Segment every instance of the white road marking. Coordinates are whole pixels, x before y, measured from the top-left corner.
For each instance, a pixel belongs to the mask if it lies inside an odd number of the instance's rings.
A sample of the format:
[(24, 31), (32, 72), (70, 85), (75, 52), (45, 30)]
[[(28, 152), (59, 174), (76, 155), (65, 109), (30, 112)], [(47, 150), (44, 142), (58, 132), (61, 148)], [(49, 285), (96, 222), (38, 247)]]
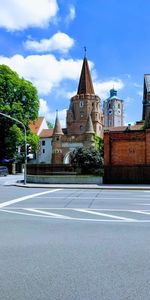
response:
[(25, 209), (25, 210), (33, 212), (42, 214), (50, 216), (55, 218), (70, 219), (72, 218), (59, 214), (51, 213), (47, 212), (37, 209), (32, 209), (28, 208), (30, 209)]
[[(109, 218), (107, 219), (98, 219), (78, 217), (71, 217), (55, 213), (43, 211), (47, 208), (38, 208), (40, 209), (34, 208), (20, 208), (16, 207), (15, 210), (12, 208), (7, 209), (7, 206), (6, 209), (0, 209), (0, 213), (1, 212), (16, 214), (28, 216), (44, 218), (49, 218), (55, 220), (61, 220), (82, 221), (98, 222), (117, 223), (124, 223), (122, 222), (129, 223), (150, 223), (150, 219), (141, 220), (122, 217), (110, 214), (106, 214), (99, 211), (118, 211), (123, 212), (138, 213), (146, 215), (150, 215), (150, 210), (142, 210), (144, 211), (138, 210), (133, 210), (113, 209), (92, 209), (90, 210), (86, 209), (58, 208), (48, 208), (46, 209), (53, 210), (62, 210), (71, 211), (80, 212), (97, 215), (98, 216), (103, 216)], [(20, 209), (21, 211), (16, 211)]]
[[(136, 205), (142, 205), (149, 206), (150, 204), (150, 203), (145, 204), (147, 203), (136, 203)], [(145, 200), (145, 199), (144, 198), (144, 200)]]
[(138, 213), (139, 214), (150, 215), (150, 212), (138, 210), (131, 210), (131, 212)]
[(31, 199), (35, 197), (39, 197), (38, 196), (50, 193), (56, 192), (61, 190), (63, 189), (56, 189), (52, 190), (43, 192), (30, 195), (22, 197), (12, 200), (1, 203), (0, 204), (0, 208), (3, 208), (12, 204), (13, 204), (26, 200)]
[(114, 215), (107, 214), (94, 211), (81, 209), (74, 209), (77, 211), (91, 214), (103, 216), (115, 219), (127, 221), (136, 221), (136, 219), (129, 218), (121, 217)]
[(11, 210), (7, 209), (0, 209), (0, 211), (8, 213), (16, 214), (23, 215), (31, 216), (38, 217), (45, 217), (50, 218), (50, 216), (44, 216), (40, 214), (39, 215), (37, 214), (28, 213), (16, 211)]
[[(7, 213), (9, 213), (23, 215), (38, 217), (46, 218), (50, 218), (54, 220), (54, 219), (58, 220), (56, 219), (67, 220), (80, 221), (101, 222), (109, 222), (107, 223), (112, 222), (116, 223), (120, 222), (123, 223), (124, 221), (125, 220), (120, 220), (114, 219), (116, 220), (102, 219), (94, 219), (84, 218), (80, 218), (70, 217), (65, 219), (63, 218), (58, 217), (58, 218), (48, 215), (42, 215), (41, 213), (41, 215), (29, 213), (23, 212), (18, 212), (6, 209), (0, 209), (0, 211)], [(143, 220), (137, 221), (139, 220), (135, 221), (135, 222), (150, 222), (150, 220), (145, 220), (147, 221)], [(126, 221), (130, 223), (134, 221), (130, 220)]]

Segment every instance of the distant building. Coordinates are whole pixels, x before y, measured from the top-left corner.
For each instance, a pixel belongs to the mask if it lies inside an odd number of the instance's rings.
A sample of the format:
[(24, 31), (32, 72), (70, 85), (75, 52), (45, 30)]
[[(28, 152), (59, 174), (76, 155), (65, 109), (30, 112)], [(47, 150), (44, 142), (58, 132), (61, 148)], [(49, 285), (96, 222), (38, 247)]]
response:
[(52, 143), (52, 164), (69, 163), (69, 158), (70, 152), (79, 147), (95, 145), (94, 134), (95, 134), (102, 138), (103, 136), (103, 115), (100, 109), (100, 98), (95, 94), (92, 81), (87, 59), (85, 56), (84, 58), (80, 78), (78, 87), (77, 94), (70, 99), (70, 104), (69, 108), (67, 112), (66, 123), (67, 127), (62, 130), (57, 113), (53, 134)]
[(31, 131), (39, 136), (40, 140), (39, 141), (39, 146), (37, 151), (35, 155), (35, 159), (29, 160), (29, 163), (43, 163), (50, 164), (52, 159), (52, 141), (53, 129), (48, 127), (46, 120), (44, 117), (39, 117), (33, 122), (31, 122), (29, 126)]
[(39, 136), (40, 137), (40, 141), (39, 148), (36, 155), (36, 162), (39, 163), (44, 163), (51, 164), (52, 160), (52, 141), (53, 129), (51, 128), (49, 129), (43, 129)]
[(124, 101), (117, 97), (117, 90), (115, 90), (114, 88), (110, 90), (110, 97), (103, 102), (103, 106), (104, 122), (104, 126), (105, 128), (112, 127), (123, 126), (124, 124)]
[(142, 119), (145, 120), (145, 127), (150, 128), (150, 74), (145, 74), (144, 76), (144, 80), (143, 97), (143, 112)]
[(29, 125), (31, 131), (39, 136), (43, 129), (48, 129), (48, 126), (45, 118), (43, 117), (38, 117), (35, 121), (31, 121)]

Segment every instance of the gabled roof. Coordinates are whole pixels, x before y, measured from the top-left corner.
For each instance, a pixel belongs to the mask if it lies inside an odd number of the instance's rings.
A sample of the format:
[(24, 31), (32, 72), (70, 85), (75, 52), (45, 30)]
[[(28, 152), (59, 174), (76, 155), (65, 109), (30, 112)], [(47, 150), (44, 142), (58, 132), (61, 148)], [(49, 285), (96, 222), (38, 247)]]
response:
[(81, 73), (79, 82), (77, 94), (95, 94), (92, 81), (89, 68), (87, 59), (88, 58), (84, 57)]
[(30, 122), (29, 127), (32, 132), (38, 134), (38, 132), (41, 126), (43, 121), (44, 121), (44, 117), (38, 117), (37, 120), (33, 121)]
[(52, 137), (53, 133), (53, 128), (49, 128), (51, 129), (43, 129), (39, 136), (41, 138), (48, 138)]

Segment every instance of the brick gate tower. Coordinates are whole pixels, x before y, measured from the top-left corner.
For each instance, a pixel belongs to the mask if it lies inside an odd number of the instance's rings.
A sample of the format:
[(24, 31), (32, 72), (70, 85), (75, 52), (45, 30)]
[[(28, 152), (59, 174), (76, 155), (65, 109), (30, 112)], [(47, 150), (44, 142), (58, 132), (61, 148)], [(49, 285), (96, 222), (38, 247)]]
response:
[[(55, 125), (52, 142), (53, 154), (53, 158), (52, 162), (55, 164), (60, 163), (68, 163), (69, 157), (69, 153), (75, 149), (79, 147), (90, 146), (95, 144), (94, 136), (95, 134), (102, 138), (103, 136), (103, 115), (100, 109), (100, 98), (95, 94), (92, 81), (88, 63), (86, 56), (84, 56), (79, 83), (77, 91), (77, 94), (70, 99), (70, 105), (67, 111), (66, 122), (67, 127), (62, 130), (60, 126), (57, 114), (56, 119)], [(57, 132), (56, 128), (59, 128), (59, 135)]]

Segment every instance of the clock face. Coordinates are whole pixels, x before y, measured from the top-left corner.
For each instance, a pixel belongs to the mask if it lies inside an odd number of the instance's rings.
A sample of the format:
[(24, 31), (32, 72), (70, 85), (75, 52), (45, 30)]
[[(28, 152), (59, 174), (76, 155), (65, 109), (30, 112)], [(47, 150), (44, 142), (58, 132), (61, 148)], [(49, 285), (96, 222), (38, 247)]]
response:
[(118, 114), (121, 114), (121, 110), (119, 108), (118, 110)]

